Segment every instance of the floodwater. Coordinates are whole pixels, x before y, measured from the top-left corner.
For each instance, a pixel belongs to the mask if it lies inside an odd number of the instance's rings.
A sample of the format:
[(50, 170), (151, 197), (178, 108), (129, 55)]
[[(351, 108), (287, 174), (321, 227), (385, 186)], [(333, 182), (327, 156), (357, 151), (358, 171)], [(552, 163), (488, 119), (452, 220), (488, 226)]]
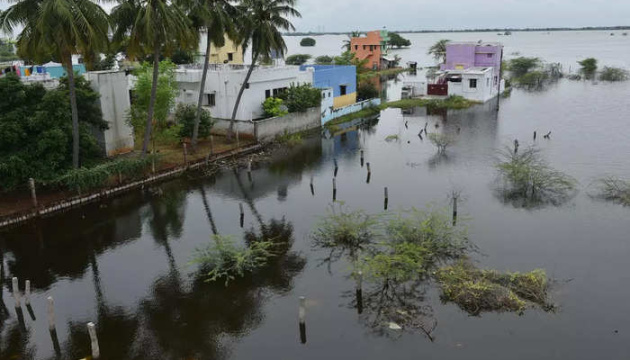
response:
[[(404, 112), (388, 108), (377, 118), (348, 126), (341, 135), (307, 138), (301, 146), (275, 155), (269, 163), (255, 167), (250, 182), (245, 170), (223, 170), (213, 174), (195, 173), (160, 186), (162, 193), (137, 191), (103, 205), (93, 205), (0, 233), (2, 300), (0, 311), (0, 359), (79, 359), (91, 353), (86, 322), (96, 323), (102, 359), (321, 359), (325, 358), (398, 359), (421, 358), (466, 359), (627, 359), (630, 355), (630, 287), (630, 220), (630, 209), (591, 198), (593, 180), (609, 174), (630, 178), (630, 125), (628, 121), (630, 85), (562, 81), (541, 92), (514, 91), (511, 97), (494, 102), (460, 111), (428, 115), (423, 108)], [(349, 264), (342, 260), (328, 266), (321, 261), (328, 254), (313, 247), (308, 235), (331, 203), (334, 159), (338, 159), (337, 198), (349, 208), (375, 213), (383, 210), (383, 187), (389, 187), (389, 212), (411, 207), (448, 206), (448, 194), (454, 189), (462, 192), (461, 215), (469, 220), (470, 239), (480, 250), (474, 257), (478, 267), (514, 271), (543, 268), (555, 281), (550, 297), (560, 308), (555, 314), (532, 309), (523, 315), (486, 313), (473, 318), (452, 304), (442, 304), (432, 284), (405, 301), (415, 302), (437, 325), (430, 340), (424, 333), (389, 331), (378, 320), (377, 311), (382, 304), (365, 295), (363, 314), (357, 313)], [(551, 165), (578, 179), (580, 192), (563, 205), (521, 209), (496, 197), (492, 187), (496, 177), (493, 162), (497, 150), (518, 138), (522, 146), (532, 145), (532, 131), (538, 130), (536, 145)], [(202, 283), (196, 267), (189, 263), (194, 250), (210, 242), (211, 234), (233, 235), (239, 242), (250, 228), (259, 233), (261, 224), (276, 225), (284, 219), (283, 231), (292, 233), (293, 246), (266, 271), (228, 286)], [(444, 156), (437, 156), (435, 147), (416, 135), (428, 121), (429, 130), (460, 134)], [(10, 281), (13, 276), (32, 282), (31, 309), (15, 310)], [(57, 355), (47, 325), (46, 297), (54, 296), (58, 346)], [(298, 297), (307, 297), (306, 344), (301, 343), (298, 328)], [(369, 184), (366, 180), (366, 168), (360, 165), (360, 148), (373, 169)], [(243, 229), (239, 223), (239, 203), (245, 210)], [(399, 135), (399, 142), (385, 142), (388, 135)], [(541, 137), (552, 130), (550, 141)], [(601, 54), (609, 50), (600, 44)]]

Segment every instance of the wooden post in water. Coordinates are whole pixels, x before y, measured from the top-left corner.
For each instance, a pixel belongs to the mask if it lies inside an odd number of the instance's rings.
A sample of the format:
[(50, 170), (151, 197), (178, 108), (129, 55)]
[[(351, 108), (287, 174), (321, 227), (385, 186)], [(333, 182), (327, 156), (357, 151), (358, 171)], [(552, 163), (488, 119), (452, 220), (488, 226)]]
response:
[(240, 217), (240, 227), (243, 228), (244, 224), (244, 212), (242, 203), (239, 203)]
[(336, 180), (337, 179), (333, 178), (333, 202), (337, 201), (336, 200), (337, 190), (336, 184)]
[(361, 167), (365, 166), (364, 165), (364, 151), (363, 148), (360, 152), (360, 159)]
[(31, 286), (30, 280), (26, 280), (25, 285), (25, 295), (24, 299), (25, 305), (30, 306), (30, 302)]
[(33, 178), (29, 178), (29, 186), (31, 194), (32, 202), (34, 208), (36, 208), (38, 207), (38, 203), (36, 193), (35, 182)]
[(362, 275), (363, 277), (362, 271), (358, 271), (356, 279), (356, 294), (357, 308), (358, 314), (362, 314), (363, 310), (362, 291)]
[(90, 321), (87, 325), (88, 330), (91, 342), (91, 347), (92, 359), (99, 359), (100, 357), (100, 351), (96, 332), (95, 325), (91, 322)]
[(456, 226), (457, 222), (458, 204), (458, 198), (457, 196), (453, 196), (453, 217), (452, 222), (453, 226)]
[(13, 277), (12, 280), (12, 286), (13, 294), (15, 301), (15, 307), (17, 308), (21, 307), (21, 300), (19, 288), (18, 283), (18, 279), (17, 277)]
[(55, 325), (54, 304), (53, 297), (49, 296), (47, 299), (47, 315), (49, 331), (55, 352), (60, 357), (61, 351)]
[(299, 314), (298, 312), (299, 320), (300, 340), (302, 344), (306, 344), (306, 329), (305, 325), (306, 307), (306, 301), (305, 297), (301, 296), (299, 299)]
[(385, 187), (384, 190), (384, 210), (387, 210), (388, 208), (388, 187)]
[(248, 179), (251, 184), (252, 181), (252, 173), (251, 175), (252, 169), (252, 160), (253, 159), (249, 158), (247, 166), (247, 171)]
[(314, 190), (313, 177), (311, 174), (310, 183), (310, 188), (312, 196), (314, 196), (315, 195)]
[(371, 172), (370, 163), (368, 162), (366, 163), (367, 169), (367, 178), (366, 183), (370, 183), (371, 176)]
[(533, 136), (533, 140), (535, 141), (537, 137), (537, 131), (534, 131)]
[(338, 171), (338, 165), (336, 157), (334, 160), (334, 177), (336, 178)]

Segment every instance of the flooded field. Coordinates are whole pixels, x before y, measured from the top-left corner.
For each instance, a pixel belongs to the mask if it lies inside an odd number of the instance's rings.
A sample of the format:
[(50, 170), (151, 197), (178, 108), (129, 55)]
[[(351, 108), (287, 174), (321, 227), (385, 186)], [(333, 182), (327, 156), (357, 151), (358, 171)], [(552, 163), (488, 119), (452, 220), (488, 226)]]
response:
[[(629, 83), (612, 84), (562, 81), (541, 92), (514, 91), (511, 97), (464, 110), (428, 115), (425, 109), (383, 111), (380, 116), (349, 124), (337, 133), (307, 138), (301, 145), (275, 153), (270, 161), (255, 166), (250, 180), (245, 169), (190, 173), (184, 178), (98, 204), (0, 233), (2, 295), (0, 311), (0, 359), (81, 359), (91, 352), (86, 322), (96, 323), (102, 359), (321, 359), (325, 358), (406, 359), (412, 357), (450, 359), (594, 359), (627, 359), (630, 355), (629, 275), (630, 233), (630, 209), (591, 197), (596, 179), (611, 174), (630, 179)], [(462, 193), (458, 213), (469, 229), (469, 238), (478, 250), (472, 255), (477, 267), (526, 272), (541, 267), (554, 280), (550, 294), (557, 312), (528, 309), (523, 313), (485, 313), (472, 317), (452, 303), (443, 303), (434, 282), (428, 281), (414, 291), (403, 291), (391, 299), (369, 296), (367, 287), (359, 315), (350, 265), (344, 258), (331, 263), (322, 262), (329, 254), (313, 245), (311, 233), (332, 202), (335, 159), (338, 165), (336, 199), (349, 209), (376, 213), (383, 212), (383, 188), (389, 187), (388, 212), (429, 206), (450, 208), (449, 195), (454, 189)], [(496, 195), (497, 172), (494, 166), (497, 151), (512, 144), (517, 138), (523, 148), (534, 144), (551, 166), (576, 178), (579, 192), (562, 204), (523, 208)], [(190, 263), (195, 250), (209, 243), (213, 234), (230, 235), (240, 244), (247, 232), (259, 234), (263, 228), (276, 230), (289, 244), (270, 268), (224, 286), (223, 282), (205, 284), (197, 266)], [(433, 327), (431, 332), (399, 330), (379, 320), (379, 310), (411, 303)], [(31, 280), (31, 307), (16, 312), (10, 278), (17, 277), (24, 292), (24, 280)], [(450, 134), (457, 140), (441, 156), (429, 141), (416, 135), (427, 124), (428, 131)], [(48, 330), (46, 297), (55, 297), (57, 349)], [(298, 297), (306, 296), (306, 341), (302, 344), (298, 326)], [(372, 173), (368, 183), (366, 164), (361, 165), (361, 149)], [(239, 205), (243, 205), (244, 215), (241, 227)], [(384, 140), (397, 134), (396, 141)], [(551, 131), (551, 139), (541, 137)]]

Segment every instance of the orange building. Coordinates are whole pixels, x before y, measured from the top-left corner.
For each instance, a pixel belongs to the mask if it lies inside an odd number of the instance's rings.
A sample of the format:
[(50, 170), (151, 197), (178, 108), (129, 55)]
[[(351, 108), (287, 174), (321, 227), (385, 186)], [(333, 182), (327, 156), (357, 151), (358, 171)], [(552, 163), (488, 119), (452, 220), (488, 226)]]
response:
[(386, 49), (382, 49), (383, 43), (383, 39), (381, 35), (381, 31), (371, 31), (366, 34), (366, 36), (351, 38), (351, 47), (350, 51), (355, 54), (355, 57), (360, 60), (369, 59), (365, 67), (369, 69), (376, 70), (381, 69), (381, 56)]

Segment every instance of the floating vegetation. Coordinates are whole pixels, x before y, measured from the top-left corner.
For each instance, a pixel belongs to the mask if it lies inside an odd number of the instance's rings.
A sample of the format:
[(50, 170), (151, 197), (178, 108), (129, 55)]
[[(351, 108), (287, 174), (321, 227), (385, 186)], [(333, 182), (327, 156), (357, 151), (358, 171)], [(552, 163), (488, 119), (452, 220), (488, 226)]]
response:
[(502, 273), (492, 270), (479, 270), (466, 260), (462, 260), (451, 266), (440, 269), (435, 274), (441, 288), (443, 301), (456, 303), (461, 309), (472, 315), (478, 315), (482, 312), (515, 312), (522, 314), (528, 306), (538, 306), (546, 311), (552, 311), (555, 307), (549, 303), (548, 298), (549, 281), (544, 270), (538, 269), (528, 273)]
[(311, 235), (315, 246), (330, 251), (329, 255), (323, 262), (330, 262), (335, 261), (347, 254), (352, 260), (356, 260), (360, 251), (365, 250), (374, 240), (377, 235), (377, 228), (379, 224), (379, 215), (368, 215), (363, 210), (351, 211), (345, 211), (343, 203), (337, 206), (331, 205), (325, 216), (320, 219), (316, 225), (316, 229)]
[(217, 235), (213, 235), (214, 242), (205, 248), (196, 250), (192, 263), (200, 265), (208, 283), (224, 279), (226, 287), (232, 279), (241, 278), (263, 267), (268, 263), (269, 259), (277, 255), (278, 251), (278, 243), (271, 241), (256, 241), (249, 244), (249, 246), (240, 246), (236, 245), (232, 237)]
[(390, 135), (386, 137), (385, 140), (386, 141), (388, 142), (397, 141), (399, 140), (399, 136), (397, 135)]
[(455, 138), (452, 136), (448, 134), (440, 133), (429, 133), (428, 137), (432, 144), (436, 146), (438, 148), (438, 152), (443, 154), (446, 150), (446, 148), (455, 142)]
[(603, 199), (624, 205), (625, 206), (630, 206), (630, 181), (614, 177), (609, 177), (598, 180), (599, 187), (597, 196)]
[(514, 151), (507, 146), (500, 154), (496, 165), (501, 181), (498, 192), (503, 199), (517, 207), (531, 208), (547, 204), (560, 205), (569, 199), (574, 193), (576, 182), (573, 178), (552, 168), (542, 159), (539, 150), (531, 147), (520, 151)]

